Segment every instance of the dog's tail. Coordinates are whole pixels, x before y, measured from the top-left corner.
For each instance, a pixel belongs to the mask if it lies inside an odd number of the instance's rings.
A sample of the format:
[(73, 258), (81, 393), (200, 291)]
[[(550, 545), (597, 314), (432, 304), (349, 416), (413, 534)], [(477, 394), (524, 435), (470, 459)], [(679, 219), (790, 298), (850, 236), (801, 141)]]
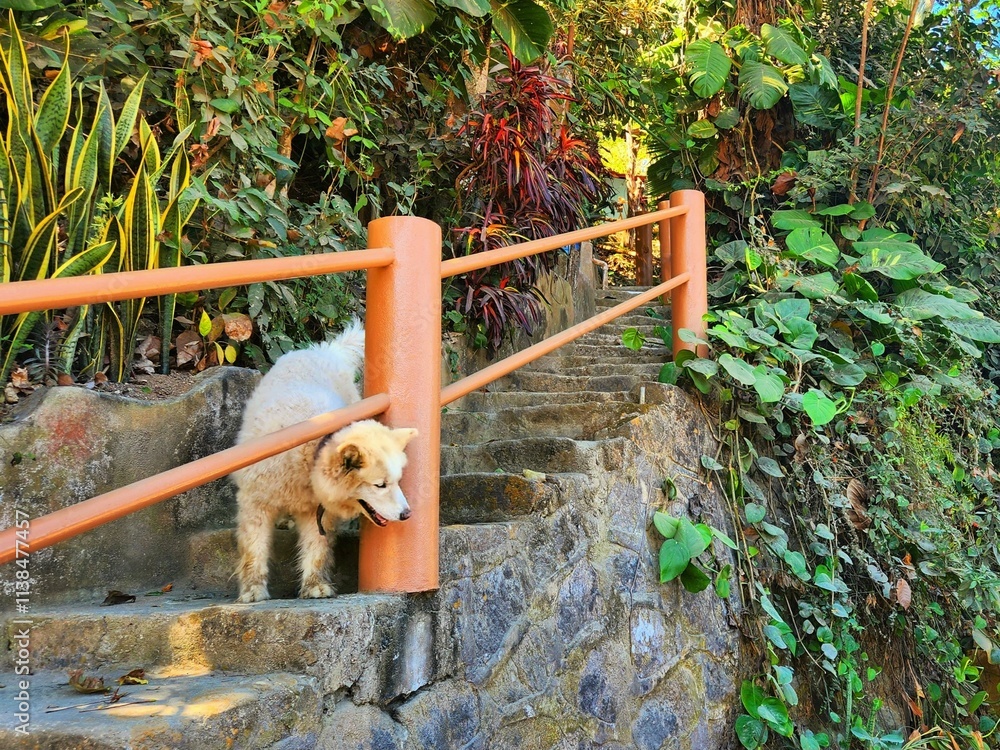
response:
[(359, 319), (355, 318), (349, 322), (338, 336), (326, 343), (327, 348), (340, 350), (344, 356), (344, 361), (350, 362), (354, 370), (360, 369), (364, 361), (365, 335), (364, 325)]

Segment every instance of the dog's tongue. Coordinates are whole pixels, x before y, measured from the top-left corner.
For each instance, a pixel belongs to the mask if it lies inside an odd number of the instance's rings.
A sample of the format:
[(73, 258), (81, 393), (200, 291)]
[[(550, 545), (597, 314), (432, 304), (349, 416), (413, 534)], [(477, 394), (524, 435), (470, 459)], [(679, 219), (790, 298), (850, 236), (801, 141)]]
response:
[(373, 520), (377, 525), (381, 527), (387, 525), (388, 521), (382, 516), (377, 512), (373, 512)]

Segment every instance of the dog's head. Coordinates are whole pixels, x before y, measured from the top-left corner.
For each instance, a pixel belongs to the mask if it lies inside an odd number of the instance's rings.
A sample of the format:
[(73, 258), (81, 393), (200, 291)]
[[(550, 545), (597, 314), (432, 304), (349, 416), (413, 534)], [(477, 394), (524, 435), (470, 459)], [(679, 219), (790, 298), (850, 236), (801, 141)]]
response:
[(352, 518), (362, 513), (377, 526), (385, 526), (389, 521), (406, 520), (411, 514), (410, 507), (398, 484), (408, 459), (403, 449), (418, 432), (413, 429), (391, 429), (373, 420), (364, 420), (342, 430), (321, 443), (317, 451), (313, 472), (313, 485), (324, 505), (328, 505), (340, 518)]

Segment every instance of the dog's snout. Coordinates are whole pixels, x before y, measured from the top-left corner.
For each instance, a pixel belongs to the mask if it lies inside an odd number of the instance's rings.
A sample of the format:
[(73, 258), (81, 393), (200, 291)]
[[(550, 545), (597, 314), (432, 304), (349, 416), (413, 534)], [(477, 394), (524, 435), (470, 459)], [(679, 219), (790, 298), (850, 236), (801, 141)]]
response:
[(410, 517), (412, 513), (411, 509), (407, 508), (400, 513), (399, 520), (402, 521), (406, 520)]

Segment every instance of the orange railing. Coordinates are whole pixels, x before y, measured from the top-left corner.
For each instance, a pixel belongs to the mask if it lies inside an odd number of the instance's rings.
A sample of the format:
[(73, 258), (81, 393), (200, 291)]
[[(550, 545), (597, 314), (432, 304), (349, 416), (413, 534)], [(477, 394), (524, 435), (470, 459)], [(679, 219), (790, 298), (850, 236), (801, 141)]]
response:
[[(671, 291), (675, 353), (690, 346), (679, 340), (678, 331), (685, 327), (701, 335), (707, 304), (704, 196), (692, 190), (676, 192), (654, 213), (441, 262), (441, 230), (434, 222), (412, 217), (388, 217), (369, 224), (369, 250), (261, 260), (5, 284), (0, 299), (1, 315), (338, 272), (368, 269), (366, 326), (365, 399), (352, 406), (317, 416), (272, 434), (192, 462), (32, 520), (26, 546), (14, 527), (0, 531), (0, 564), (12, 562), (18, 554), (48, 547), (273, 455), (334, 432), (353, 421), (380, 415), (388, 425), (416, 427), (420, 434), (408, 445), (409, 463), (401, 485), (414, 513), (409, 521), (381, 528), (362, 523), (359, 588), (363, 591), (427, 591), (438, 587), (440, 408), (632, 310)], [(654, 223), (659, 225), (663, 274), (660, 285), (444, 388), (440, 388), (441, 342), (441, 279)]]

